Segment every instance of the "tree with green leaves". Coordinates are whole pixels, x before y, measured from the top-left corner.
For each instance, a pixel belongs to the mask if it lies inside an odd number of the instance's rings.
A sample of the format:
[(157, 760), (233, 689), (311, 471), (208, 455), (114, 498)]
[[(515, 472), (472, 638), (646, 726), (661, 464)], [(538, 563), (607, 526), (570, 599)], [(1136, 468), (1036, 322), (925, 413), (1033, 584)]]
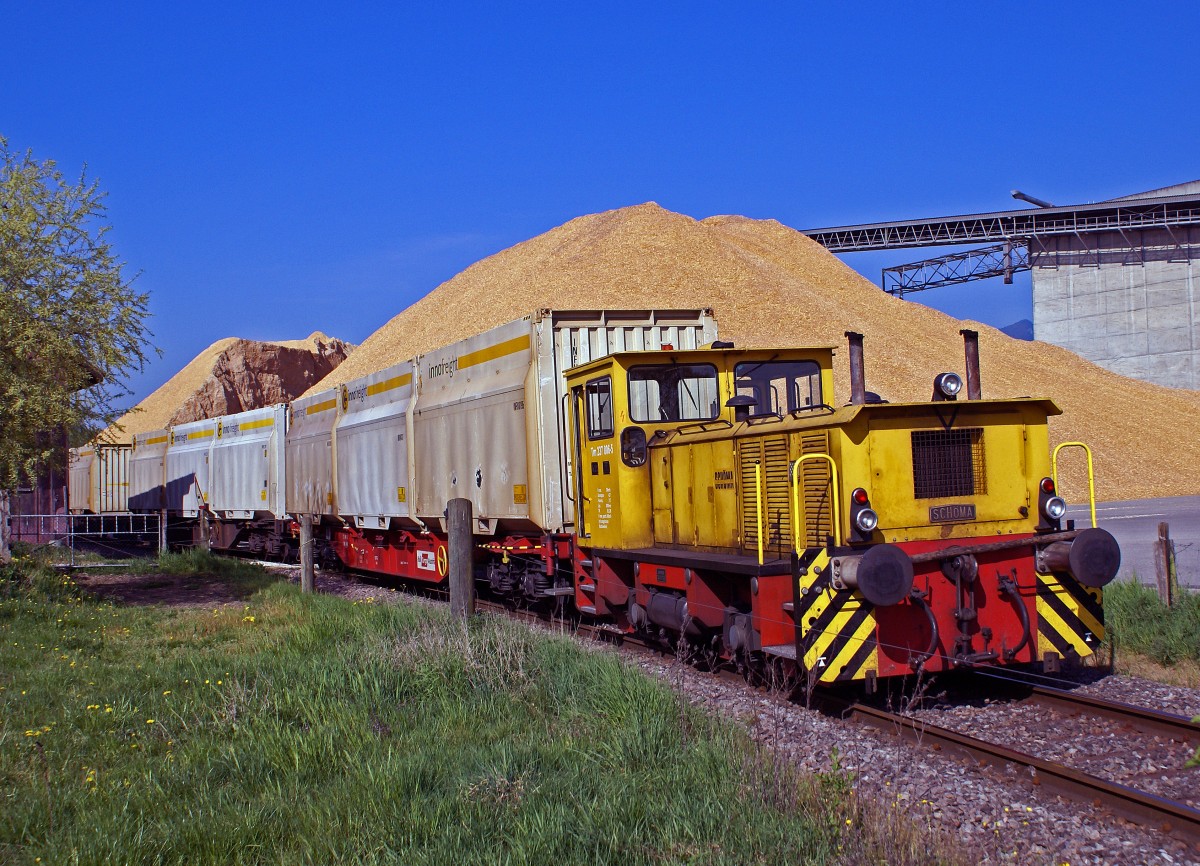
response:
[(124, 377), (143, 368), (149, 350), (147, 295), (136, 291), (109, 243), (104, 193), (83, 168), (77, 181), (66, 180), (53, 161), (36, 161), (30, 151), (18, 152), (0, 135), (0, 489), (11, 488), (57, 458), (61, 462), (65, 440), (76, 446), (92, 439), (122, 413), (117, 401), (130, 394)]

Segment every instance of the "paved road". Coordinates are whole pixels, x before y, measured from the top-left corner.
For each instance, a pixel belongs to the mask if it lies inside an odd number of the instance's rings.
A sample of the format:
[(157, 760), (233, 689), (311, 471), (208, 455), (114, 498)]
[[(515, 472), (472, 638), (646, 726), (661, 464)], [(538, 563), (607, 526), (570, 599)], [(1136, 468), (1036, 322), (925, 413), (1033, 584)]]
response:
[[(1144, 583), (1154, 584), (1156, 573), (1153, 556), (1153, 549), (1159, 522), (1167, 522), (1176, 547), (1177, 569), (1181, 585), (1200, 589), (1200, 496), (1192, 496), (1103, 503), (1097, 505), (1097, 524), (1114, 535), (1122, 549), (1121, 579), (1135, 576)], [(1075, 519), (1077, 529), (1091, 524), (1088, 509), (1086, 504), (1068, 508), (1067, 519)]]

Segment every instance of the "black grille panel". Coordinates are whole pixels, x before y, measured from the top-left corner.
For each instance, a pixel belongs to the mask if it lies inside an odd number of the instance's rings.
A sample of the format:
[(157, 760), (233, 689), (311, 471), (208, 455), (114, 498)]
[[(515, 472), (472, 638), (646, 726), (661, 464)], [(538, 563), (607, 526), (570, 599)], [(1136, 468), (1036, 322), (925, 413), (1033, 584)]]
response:
[(955, 497), (987, 494), (982, 438), (984, 432), (979, 428), (945, 431), (915, 431), (911, 433), (914, 486), (914, 498), (921, 499)]

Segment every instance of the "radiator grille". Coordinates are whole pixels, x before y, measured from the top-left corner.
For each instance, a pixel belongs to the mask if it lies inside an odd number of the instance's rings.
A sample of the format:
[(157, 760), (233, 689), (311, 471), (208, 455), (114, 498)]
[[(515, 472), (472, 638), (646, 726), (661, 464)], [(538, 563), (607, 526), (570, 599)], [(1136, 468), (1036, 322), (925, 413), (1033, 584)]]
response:
[[(803, 510), (803, 530), (800, 541), (801, 545), (807, 547), (825, 546), (828, 537), (833, 534), (830, 477), (830, 468), (828, 462), (823, 460), (809, 460), (799, 464), (802, 483), (800, 506)], [(828, 438), (826, 432), (805, 434), (800, 437), (800, 454), (828, 453)]]
[(782, 548), (791, 543), (791, 529), (788, 475), (789, 467), (787, 440), (783, 435), (756, 439), (742, 440), (740, 444), (740, 459), (743, 513), (742, 518), (744, 545), (746, 549), (757, 549), (758, 539), (755, 496), (755, 461), (761, 461), (763, 494), (761, 503), (763, 527), (764, 549)]
[(945, 431), (915, 431), (911, 433), (914, 486), (914, 498), (923, 499), (970, 496), (987, 494), (982, 428)]

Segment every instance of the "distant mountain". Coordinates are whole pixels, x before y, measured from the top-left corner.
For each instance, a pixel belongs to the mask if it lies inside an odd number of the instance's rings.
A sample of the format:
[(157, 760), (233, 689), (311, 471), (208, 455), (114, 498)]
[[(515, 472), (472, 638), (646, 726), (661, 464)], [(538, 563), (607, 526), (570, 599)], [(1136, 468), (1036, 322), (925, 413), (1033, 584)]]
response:
[(1003, 333), (1013, 338), (1023, 340), (1030, 341), (1034, 340), (1034, 329), (1032, 321), (1028, 319), (1023, 319), (999, 329)]

